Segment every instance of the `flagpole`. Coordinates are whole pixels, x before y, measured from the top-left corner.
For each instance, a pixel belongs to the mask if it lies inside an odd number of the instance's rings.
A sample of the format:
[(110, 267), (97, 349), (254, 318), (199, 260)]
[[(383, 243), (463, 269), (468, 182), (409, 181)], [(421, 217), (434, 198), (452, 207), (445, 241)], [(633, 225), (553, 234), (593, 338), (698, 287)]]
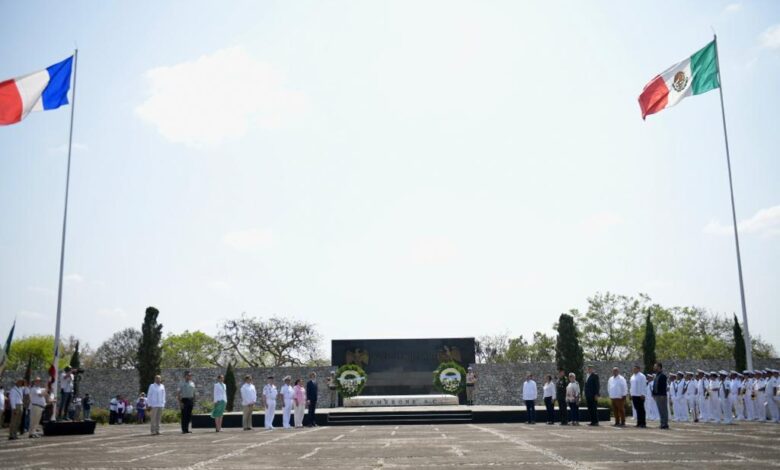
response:
[[(64, 263), (67, 220), (69, 192), (69, 184), (71, 164), (72, 144), (74, 115), (75, 111), (78, 49), (74, 49), (73, 82), (73, 87), (68, 148), (64, 212), (63, 218), (59, 272), (59, 276), (54, 347), (54, 356), (53, 365), (54, 371), (53, 392), (57, 398), (59, 392), (58, 388), (59, 376), (58, 362), (60, 353), (60, 332)], [(57, 400), (53, 404), (52, 420), (56, 422), (58, 413), (57, 406)]]
[(720, 70), (719, 57), (717, 42), (717, 36), (715, 33), (714, 37), (718, 75), (719, 88), (723, 127), (729, 180), (730, 195), (736, 252), (741, 303), (743, 322), (743, 334), (746, 352), (747, 366), (749, 370), (753, 370), (752, 351), (752, 346), (748, 325), (742, 267), (736, 213), (732, 177), (728, 139), (723, 94), (722, 88), (723, 88)]

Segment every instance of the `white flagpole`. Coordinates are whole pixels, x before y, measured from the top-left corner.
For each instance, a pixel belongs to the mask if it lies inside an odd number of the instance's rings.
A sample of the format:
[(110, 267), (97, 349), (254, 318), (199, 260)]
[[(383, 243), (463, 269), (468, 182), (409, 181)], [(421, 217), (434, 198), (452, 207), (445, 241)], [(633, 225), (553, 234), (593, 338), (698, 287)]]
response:
[(717, 35), (714, 35), (715, 46), (720, 98), (726, 153), (730, 192), (731, 204), (735, 242), (739, 284), (743, 322), (743, 333), (746, 351), (747, 367), (749, 370), (753, 370), (752, 351), (752, 345), (748, 325), (742, 267), (736, 214), (734, 196), (728, 139), (727, 132), (724, 101), (723, 99), (722, 84), (717, 43)]
[[(55, 333), (54, 344), (54, 358), (53, 362), (54, 372), (53, 393), (58, 397), (59, 373), (58, 362), (60, 354), (60, 335), (61, 313), (63, 286), (63, 281), (64, 261), (69, 193), (69, 184), (71, 163), (72, 145), (73, 127), (76, 97), (76, 85), (77, 71), (78, 49), (74, 49), (73, 80), (73, 86), (68, 151), (66, 178), (65, 199), (62, 231), (58, 290)], [(55, 400), (53, 407), (52, 420), (57, 421), (57, 401)]]

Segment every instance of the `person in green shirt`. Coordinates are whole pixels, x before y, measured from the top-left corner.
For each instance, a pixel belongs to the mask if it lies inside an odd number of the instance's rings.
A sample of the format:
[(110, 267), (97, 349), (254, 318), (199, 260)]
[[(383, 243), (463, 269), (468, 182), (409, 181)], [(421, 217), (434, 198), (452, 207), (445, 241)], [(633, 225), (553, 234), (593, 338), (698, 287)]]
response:
[(182, 434), (191, 433), (190, 428), (189, 430), (196, 394), (196, 390), (194, 382), (192, 380), (192, 374), (187, 370), (184, 375), (184, 380), (179, 385), (177, 392), (177, 398), (178, 398), (181, 410), (181, 424)]

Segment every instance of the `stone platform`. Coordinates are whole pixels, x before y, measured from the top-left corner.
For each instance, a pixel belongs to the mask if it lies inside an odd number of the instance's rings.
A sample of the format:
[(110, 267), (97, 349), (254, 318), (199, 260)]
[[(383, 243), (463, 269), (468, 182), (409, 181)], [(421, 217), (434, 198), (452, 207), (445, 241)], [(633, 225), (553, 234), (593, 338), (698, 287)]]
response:
[[(524, 406), (450, 405), (438, 406), (403, 406), (385, 407), (317, 408), (314, 421), (319, 425), (335, 425), (422, 424), (505, 423), (521, 423), (527, 421), (527, 411)], [(223, 428), (240, 428), (242, 424), (242, 415), (239, 411), (224, 414)], [(193, 415), (192, 424), (194, 428), (214, 428), (214, 420), (207, 414)], [(252, 417), (253, 427), (264, 428), (264, 413), (257, 408)], [(547, 419), (545, 407), (538, 405), (535, 409), (537, 422), (544, 423)], [(598, 408), (598, 421), (610, 421), (610, 409)], [(275, 414), (274, 426), (282, 427), (282, 412), (277, 410)], [(587, 423), (589, 419), (587, 409), (580, 409), (580, 422)], [(553, 414), (554, 421), (560, 421), (557, 408)]]
[(457, 396), (444, 394), (432, 394), (428, 395), (378, 395), (360, 396), (344, 399), (344, 407), (352, 408), (355, 407), (377, 407), (410, 406), (414, 407), (421, 406), (435, 406), (458, 405), (459, 401)]

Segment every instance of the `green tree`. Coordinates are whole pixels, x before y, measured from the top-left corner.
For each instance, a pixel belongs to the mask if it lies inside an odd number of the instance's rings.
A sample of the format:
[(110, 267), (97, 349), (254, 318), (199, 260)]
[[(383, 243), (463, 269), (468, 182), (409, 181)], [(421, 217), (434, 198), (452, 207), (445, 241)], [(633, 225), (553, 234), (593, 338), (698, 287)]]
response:
[(636, 328), (641, 322), (641, 315), (645, 306), (650, 300), (648, 296), (641, 294), (637, 298), (607, 293), (598, 293), (587, 299), (588, 308), (584, 315), (575, 310), (574, 316), (580, 327), (583, 350), (586, 357), (590, 360), (599, 360), (610, 361), (630, 359), (636, 351), (632, 346), (632, 339)]
[(169, 334), (162, 342), (162, 368), (196, 368), (217, 366), (218, 367), (223, 366), (220, 360), (221, 352), (220, 343), (215, 339), (200, 331), (185, 331), (179, 335)]
[(217, 339), (224, 347), (224, 354), (232, 362), (238, 362), (253, 367), (299, 366), (319, 357), (319, 346), (321, 338), (314, 324), (296, 320), (278, 317), (272, 317), (268, 319), (249, 317), (243, 314), (240, 318), (227, 320), (222, 324)]
[(93, 367), (97, 368), (120, 369), (138, 369), (138, 354), (141, 337), (141, 332), (134, 328), (127, 328), (115, 333), (98, 347), (93, 356)]
[(740, 371), (747, 369), (747, 363), (745, 341), (742, 329), (739, 323), (736, 315), (734, 315), (733, 336), (734, 348), (733, 352), (737, 371)]
[(653, 367), (656, 362), (656, 342), (655, 329), (652, 322), (650, 309), (647, 310), (644, 332), (644, 338), (642, 344), (642, 355), (645, 369), (645, 373), (650, 373), (653, 369)]
[[(23, 337), (12, 341), (6, 369), (10, 371), (24, 371), (29, 363), (32, 370), (47, 370), (53, 361), (54, 351), (54, 337), (50, 335), (32, 335), (34, 336)], [(68, 364), (69, 359), (65, 345), (61, 343), (61, 348), (60, 350), (64, 352), (59, 360), (58, 368), (62, 368)]]
[(141, 331), (142, 335), (137, 354), (139, 381), (140, 391), (145, 391), (154, 380), (155, 375), (160, 374), (161, 370), (162, 349), (160, 345), (163, 325), (157, 322), (159, 310), (153, 307), (148, 307), (145, 312), (145, 317)]
[(548, 335), (537, 331), (533, 335), (533, 341), (529, 347), (529, 362), (548, 362), (554, 360), (556, 340), (552, 335)]
[(559, 369), (563, 369), (567, 373), (574, 372), (577, 378), (578, 382), (582, 383), (583, 379), (584, 356), (582, 347), (580, 345), (579, 336), (573, 315), (569, 314), (561, 314), (557, 324), (557, 335), (555, 349), (555, 357), (556, 365)]
[(227, 369), (224, 378), (226, 386), (226, 393), (227, 397), (226, 404), (226, 411), (233, 411), (235, 398), (237, 387), (236, 379), (232, 363), (228, 363)]

